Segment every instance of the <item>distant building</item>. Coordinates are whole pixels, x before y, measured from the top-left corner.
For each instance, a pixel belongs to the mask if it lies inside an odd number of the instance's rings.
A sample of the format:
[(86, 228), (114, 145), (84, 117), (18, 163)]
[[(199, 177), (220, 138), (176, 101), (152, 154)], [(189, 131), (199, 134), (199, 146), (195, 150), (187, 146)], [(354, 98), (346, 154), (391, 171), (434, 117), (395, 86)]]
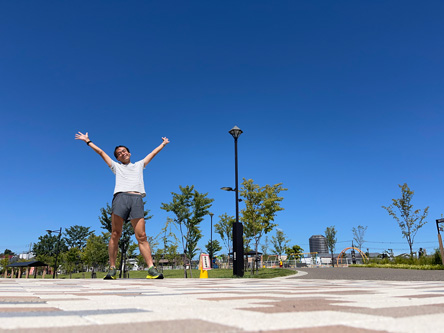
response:
[(31, 252), (27, 252), (29, 253), (23, 253), (19, 254), (19, 259), (29, 260), (34, 258), (35, 257), (33, 253)]
[(328, 253), (327, 243), (326, 242), (326, 238), (322, 235), (314, 235), (310, 237), (309, 242), (310, 252), (327, 253)]

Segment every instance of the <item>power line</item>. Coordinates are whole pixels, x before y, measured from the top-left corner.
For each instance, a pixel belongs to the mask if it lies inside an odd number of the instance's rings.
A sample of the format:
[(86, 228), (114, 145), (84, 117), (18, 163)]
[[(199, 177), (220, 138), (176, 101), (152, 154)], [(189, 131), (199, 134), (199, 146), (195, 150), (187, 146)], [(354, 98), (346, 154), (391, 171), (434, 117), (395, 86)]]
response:
[[(367, 243), (374, 244), (406, 244), (407, 241), (401, 242), (391, 242), (373, 241), (365, 241), (361, 244)], [(435, 241), (423, 241), (421, 242), (417, 241), (419, 242), (414, 242), (415, 246), (417, 244), (436, 244), (439, 242)], [(336, 244), (343, 243), (350, 243), (353, 241), (351, 240), (343, 240), (345, 241), (340, 241), (336, 242)], [(300, 243), (301, 246), (309, 246), (309, 243)]]
[[(365, 241), (362, 243), (370, 243), (387, 244), (404, 244), (407, 242), (385, 242), (369, 241)], [(437, 241), (425, 241), (423, 242), (414, 242), (414, 244), (425, 244), (429, 243), (429, 244), (433, 243), (437, 243)]]
[(389, 250), (404, 251), (409, 251), (410, 253), (410, 249), (405, 248), (403, 249), (388, 249), (384, 247), (385, 248), (372, 247), (367, 248), (370, 250)]

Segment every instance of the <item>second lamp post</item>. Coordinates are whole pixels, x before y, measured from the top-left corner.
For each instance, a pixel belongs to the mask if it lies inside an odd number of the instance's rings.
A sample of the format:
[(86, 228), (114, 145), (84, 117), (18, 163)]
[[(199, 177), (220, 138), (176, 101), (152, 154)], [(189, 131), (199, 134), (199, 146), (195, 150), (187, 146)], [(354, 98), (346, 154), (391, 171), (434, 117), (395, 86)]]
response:
[[(237, 143), (238, 137), (242, 134), (242, 130), (236, 126), (235, 126), (228, 132), (233, 136), (235, 145), (235, 192), (236, 214), (236, 221), (233, 225), (233, 275), (240, 277), (244, 277), (244, 260), (243, 237), (243, 225), (239, 221), (239, 196), (238, 192), (239, 188), (238, 183), (238, 162)], [(230, 188), (229, 188), (224, 188), (222, 189), (234, 191)]]
[(210, 267), (213, 268), (213, 256), (214, 250), (213, 246), (212, 233), (213, 228), (212, 227), (212, 219), (214, 215), (214, 214), (210, 212), (209, 214), (211, 219), (211, 231), (210, 242), (211, 246), (210, 261)]
[(59, 252), (60, 250), (60, 243), (62, 232), (62, 228), (59, 229), (61, 230), (45, 230), (51, 235), (52, 232), (59, 233), (58, 238), (56, 245), (56, 254), (54, 266), (53, 271), (53, 279), (55, 279), (58, 266), (57, 265)]

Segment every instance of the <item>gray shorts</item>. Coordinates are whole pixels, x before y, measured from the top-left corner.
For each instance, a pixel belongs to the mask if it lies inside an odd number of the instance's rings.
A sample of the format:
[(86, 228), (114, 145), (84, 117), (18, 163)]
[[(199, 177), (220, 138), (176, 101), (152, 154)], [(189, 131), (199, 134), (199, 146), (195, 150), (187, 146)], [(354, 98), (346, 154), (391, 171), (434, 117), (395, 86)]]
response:
[(137, 219), (144, 218), (144, 208), (142, 196), (137, 194), (127, 193), (123, 192), (119, 192), (114, 195), (112, 203), (112, 213), (124, 219), (124, 221), (128, 221), (133, 219)]

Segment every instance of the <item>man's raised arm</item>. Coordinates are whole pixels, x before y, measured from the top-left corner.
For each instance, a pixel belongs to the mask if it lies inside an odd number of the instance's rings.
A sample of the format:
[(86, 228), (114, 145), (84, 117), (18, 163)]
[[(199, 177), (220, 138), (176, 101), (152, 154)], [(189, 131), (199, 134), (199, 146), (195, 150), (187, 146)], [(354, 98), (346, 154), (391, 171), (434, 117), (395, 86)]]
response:
[(110, 168), (112, 164), (112, 159), (101, 149), (97, 146), (90, 140), (88, 136), (88, 132), (85, 134), (78, 132), (78, 134), (75, 134), (75, 139), (83, 141), (89, 146), (97, 153), (98, 153), (107, 164)]
[(162, 137), (163, 142), (149, 154), (144, 158), (144, 166), (145, 166), (163, 149), (169, 142), (168, 138), (164, 137)]

